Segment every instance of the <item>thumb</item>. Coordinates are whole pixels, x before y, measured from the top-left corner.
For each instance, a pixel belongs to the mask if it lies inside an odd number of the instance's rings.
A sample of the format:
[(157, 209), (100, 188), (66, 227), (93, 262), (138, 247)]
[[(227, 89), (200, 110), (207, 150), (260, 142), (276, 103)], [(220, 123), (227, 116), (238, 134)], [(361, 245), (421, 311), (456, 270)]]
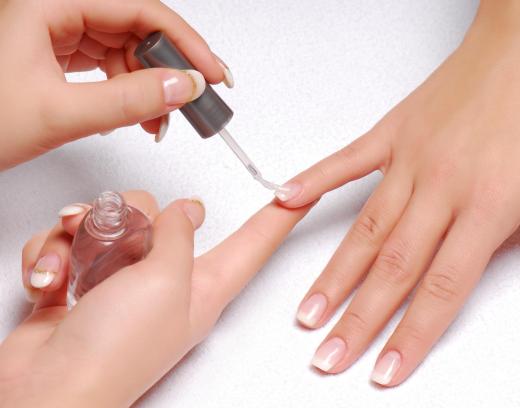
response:
[(155, 273), (164, 273), (169, 274), (169, 279), (173, 273), (175, 280), (182, 287), (191, 288), (191, 275), (193, 266), (194, 232), (203, 223), (205, 215), (205, 209), (200, 199), (191, 199), (177, 200), (164, 209), (162, 213), (158, 215), (153, 224), (153, 248), (143, 262), (143, 265), (148, 264)]
[(55, 119), (53, 129), (55, 134), (63, 134), (71, 140), (92, 134), (138, 123), (161, 116), (176, 109), (186, 103), (198, 98), (204, 91), (206, 82), (202, 74), (194, 70), (177, 70), (162, 68), (155, 68), (136, 71), (120, 75), (104, 81), (89, 83), (66, 83), (59, 95), (58, 102), (55, 108)]

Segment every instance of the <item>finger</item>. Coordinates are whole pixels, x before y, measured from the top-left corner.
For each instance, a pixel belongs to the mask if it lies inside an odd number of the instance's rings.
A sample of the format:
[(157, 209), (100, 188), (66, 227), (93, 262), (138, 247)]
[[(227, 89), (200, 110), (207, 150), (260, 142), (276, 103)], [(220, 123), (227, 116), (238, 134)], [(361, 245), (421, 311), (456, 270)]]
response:
[(32, 267), (35, 264), (42, 247), (51, 231), (50, 229), (34, 235), (24, 246), (22, 252), (22, 280), (27, 300), (34, 304), (41, 294), (39, 290), (32, 288), (30, 284), (30, 275)]
[(99, 67), (99, 60), (90, 57), (84, 54), (80, 51), (77, 51), (64, 60), (66, 63), (66, 65), (62, 65), (62, 68), (64, 68), (64, 72), (79, 72), (90, 71), (95, 69)]
[(192, 321), (199, 323), (208, 320), (208, 315), (217, 314), (230, 302), (255, 275), (279, 246), (296, 224), (310, 209), (312, 205), (294, 210), (288, 210), (273, 202), (262, 209), (245, 223), (241, 228), (215, 248), (197, 259), (195, 266), (192, 299)]
[[(52, 229), (41, 249), (37, 257), (37, 261), (28, 263), (30, 273), (27, 287), (41, 291), (42, 295), (32, 294), (38, 298), (35, 309), (40, 309), (45, 307), (62, 306), (66, 305), (66, 284), (70, 259), (70, 249), (74, 235), (90, 207), (84, 204), (72, 204), (60, 210), (61, 223)], [(154, 197), (148, 193), (141, 191), (130, 191), (122, 194), (127, 204), (139, 209), (151, 219), (155, 218), (158, 212), (158, 207)]]
[(155, 68), (119, 75), (106, 81), (90, 83), (67, 83), (57, 86), (55, 97), (50, 100), (49, 110), (53, 113), (49, 116), (54, 120), (47, 125), (52, 133), (66, 134), (69, 141), (80, 137), (125, 126), (131, 125), (161, 116), (200, 96), (206, 85), (203, 76), (196, 71), (181, 71), (169, 69)]
[(93, 39), (87, 35), (84, 35), (81, 40), (79, 45), (79, 49), (82, 53), (91, 58), (97, 60), (101, 60), (105, 59), (107, 51), (110, 49), (106, 46)]
[[(107, 53), (105, 61), (106, 70), (107, 78), (109, 79), (121, 74), (125, 74), (130, 72), (125, 55), (126, 51), (119, 49), (110, 49)], [(146, 121), (140, 125), (142, 125), (143, 129), (149, 133), (156, 134), (159, 130), (160, 122), (160, 118), (159, 118)]]
[(389, 158), (389, 146), (387, 134), (378, 126), (346, 147), (338, 151), (306, 170), (284, 185), (284, 189), (279, 191), (275, 194), (284, 207), (294, 208), (307, 204), (317, 199), (327, 192), (337, 188), (346, 183), (360, 178), (376, 170), (381, 169)]
[(309, 328), (315, 328), (320, 327), (328, 321), (335, 311), (346, 299), (367, 272), (374, 261), (382, 246), (403, 213), (410, 199), (413, 187), (412, 182), (405, 172), (394, 168), (390, 170), (381, 183), (368, 200), (354, 224), (340, 245), (324, 270), (303, 299), (298, 309), (297, 318), (300, 323)]
[[(158, 204), (154, 196), (145, 191), (139, 190), (132, 190), (121, 193), (126, 203), (131, 206), (138, 209), (146, 215), (152, 221), (156, 218), (159, 213), (159, 209)], [(82, 221), (87, 212), (93, 207), (91, 205), (82, 203), (73, 203), (61, 209), (58, 214), (61, 219), (61, 222), (64, 229), (69, 235), (74, 236)]]
[(313, 359), (313, 364), (324, 371), (332, 373), (341, 372), (353, 364), (368, 347), (376, 335), (385, 325), (417, 283), (431, 259), (451, 220), (451, 212), (447, 206), (438, 204), (443, 201), (424, 194), (415, 194), (401, 219), (384, 244), (366, 278), (343, 315), (317, 351)]
[(89, 29), (108, 34), (118, 34), (132, 32), (141, 38), (155, 31), (162, 31), (166, 33), (198, 70), (202, 72), (209, 82), (220, 82), (224, 75), (222, 69), (212, 54), (208, 46), (196, 31), (171, 9), (158, 1), (148, 1), (142, 0), (128, 1), (106, 0), (80, 0), (76, 3), (79, 7), (71, 8), (64, 5), (70, 13), (48, 13), (49, 26), (52, 42), (57, 45), (68, 44), (75, 39), (80, 40), (85, 30)]
[(481, 220), (477, 220), (471, 215), (464, 214), (459, 217), (452, 228), (419, 287), (414, 298), (405, 315), (381, 353), (372, 374), (372, 380), (381, 385), (394, 386), (404, 381), (422, 361), (439, 338), (449, 326), (479, 280), (492, 255), (504, 238), (497, 235), (496, 227), (489, 225), (483, 229)]
[(58, 214), (61, 220), (61, 225), (66, 232), (72, 237), (75, 235), (80, 225), (88, 211), (92, 208), (90, 205), (82, 203), (75, 203), (66, 206), (61, 209)]
[[(68, 276), (70, 256), (70, 249), (72, 242), (72, 237), (58, 223), (50, 232), (36, 257), (27, 261), (28, 268), (29, 272), (28, 287), (31, 288), (36, 301), (35, 310), (46, 307), (66, 305), (66, 284)], [(36, 291), (42, 292), (38, 295)]]
[(111, 33), (101, 32), (87, 27), (85, 33), (92, 39), (96, 41), (106, 47), (112, 49), (116, 49), (123, 48), (129, 39), (133, 35), (127, 32), (119, 33)]
[(121, 74), (125, 74), (130, 72), (126, 63), (125, 56), (125, 51), (120, 49), (111, 49), (107, 52), (105, 61), (106, 71), (107, 78), (110, 79)]

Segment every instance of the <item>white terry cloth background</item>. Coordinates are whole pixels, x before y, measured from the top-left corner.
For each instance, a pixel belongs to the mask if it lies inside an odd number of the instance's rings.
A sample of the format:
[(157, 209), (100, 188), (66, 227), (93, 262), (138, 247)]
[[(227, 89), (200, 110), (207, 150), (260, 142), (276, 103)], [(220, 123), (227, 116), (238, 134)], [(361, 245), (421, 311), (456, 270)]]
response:
[[(299, 301), (327, 261), (381, 176), (373, 175), (327, 195), (223, 316), (212, 335), (136, 404), (140, 407), (443, 407), (520, 407), (519, 338), (520, 249), (513, 243), (495, 257), (481, 283), (461, 315), (417, 372), (401, 387), (387, 391), (374, 388), (367, 380), (377, 355), (398, 320), (394, 319), (366, 354), (347, 373), (324, 377), (308, 367), (312, 354), (333, 323), (313, 333), (295, 326), (294, 315)], [(477, 0), (416, 0), (286, 1), (246, 0), (206, 1), (167, 2), (196, 27), (232, 69), (237, 83), (234, 91), (219, 87), (219, 92), (236, 112), (229, 128), (267, 177), (281, 182), (354, 139), (417, 86), (459, 44), (478, 7)], [(167, 138), (158, 146), (137, 127), (121, 129), (108, 138), (93, 137), (62, 148), (50, 154), (1, 174), (0, 226), (0, 338), (4, 338), (29, 311), (20, 282), (20, 252), (24, 242), (32, 233), (51, 226), (60, 207), (76, 201), (88, 201), (103, 190), (147, 189), (156, 195), (163, 206), (172, 199), (198, 194), (207, 202), (207, 221), (197, 235), (197, 252), (206, 251), (228, 235), (272, 196), (253, 181), (220, 139), (200, 140), (179, 114), (174, 114)], [(99, 75), (80, 75), (75, 79), (93, 79)]]

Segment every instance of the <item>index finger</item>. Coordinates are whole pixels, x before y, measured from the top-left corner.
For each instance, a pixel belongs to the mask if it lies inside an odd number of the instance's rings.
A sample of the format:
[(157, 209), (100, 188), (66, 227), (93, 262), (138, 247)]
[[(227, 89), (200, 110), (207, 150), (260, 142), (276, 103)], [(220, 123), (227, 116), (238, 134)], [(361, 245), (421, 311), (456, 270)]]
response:
[[(266, 206), (253, 216), (237, 231), (216, 247), (196, 260), (193, 278), (201, 282), (201, 285), (194, 285), (194, 288), (202, 290), (204, 293), (195, 294), (205, 300), (204, 308), (210, 307), (214, 310), (222, 310), (243, 288), (256, 274), (275, 251), (295, 226), (309, 211), (316, 202), (297, 209), (286, 209), (274, 201)], [(208, 300), (216, 302), (216, 304), (208, 305)]]
[(70, 43), (71, 37), (78, 36), (78, 41), (86, 30), (88, 28), (101, 32), (113, 34), (132, 32), (142, 39), (154, 31), (163, 31), (178, 47), (188, 59), (206, 78), (210, 82), (218, 82), (223, 79), (224, 73), (204, 40), (189, 24), (170, 8), (157, 0), (75, 0), (75, 6), (71, 7), (69, 1), (64, 2), (63, 8), (69, 11), (68, 13), (50, 13), (48, 17), (52, 21), (49, 31), (54, 42), (61, 43), (61, 42)]

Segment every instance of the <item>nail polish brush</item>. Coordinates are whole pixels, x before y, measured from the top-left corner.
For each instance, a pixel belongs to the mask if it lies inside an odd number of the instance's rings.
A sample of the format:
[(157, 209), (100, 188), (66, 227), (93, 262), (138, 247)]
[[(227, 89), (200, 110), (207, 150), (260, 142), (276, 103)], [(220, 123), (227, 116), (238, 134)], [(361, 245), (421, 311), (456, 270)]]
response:
[[(183, 106), (180, 110), (185, 117), (202, 138), (206, 139), (218, 133), (252, 176), (266, 188), (275, 191), (282, 191), (283, 187), (264, 179), (260, 171), (227, 130), (226, 127), (233, 116), (233, 111), (220, 97), (208, 83), (204, 92), (199, 98)], [(161, 32), (156, 32), (151, 34), (140, 43), (135, 52), (136, 58), (147, 68), (172, 68), (182, 70), (195, 69), (169, 39)]]

